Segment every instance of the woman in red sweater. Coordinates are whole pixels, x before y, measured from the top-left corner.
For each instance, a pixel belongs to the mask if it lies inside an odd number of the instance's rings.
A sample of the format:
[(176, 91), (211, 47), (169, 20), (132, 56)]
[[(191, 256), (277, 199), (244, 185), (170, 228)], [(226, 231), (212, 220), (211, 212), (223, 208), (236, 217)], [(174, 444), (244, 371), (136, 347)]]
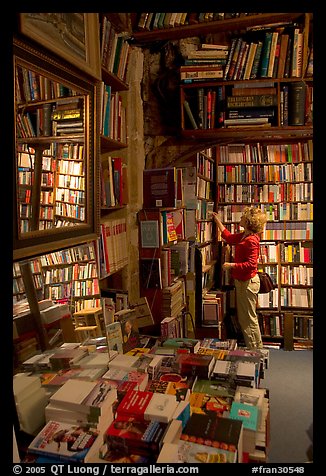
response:
[(260, 282), (257, 273), (257, 267), (259, 252), (260, 234), (263, 230), (267, 220), (267, 215), (258, 208), (252, 207), (246, 207), (240, 220), (239, 224), (245, 231), (237, 233), (230, 233), (220, 220), (217, 213), (213, 213), (214, 220), (221, 233), (222, 238), (229, 244), (235, 246), (234, 262), (226, 262), (222, 265), (224, 270), (231, 270), (231, 274), (234, 279), (236, 294), (236, 303), (238, 319), (244, 338), (246, 347), (250, 349), (262, 348), (263, 345), (256, 310), (257, 300), (257, 295), (259, 291)]

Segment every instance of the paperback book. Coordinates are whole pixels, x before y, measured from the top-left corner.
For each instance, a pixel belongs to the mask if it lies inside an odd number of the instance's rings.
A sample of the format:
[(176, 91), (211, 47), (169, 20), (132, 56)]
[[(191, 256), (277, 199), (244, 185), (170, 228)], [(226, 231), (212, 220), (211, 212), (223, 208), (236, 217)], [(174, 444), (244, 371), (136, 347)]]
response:
[(62, 461), (79, 462), (85, 463), (90, 461), (91, 457), (95, 454), (98, 449), (101, 438), (97, 429), (88, 425), (73, 425), (66, 423), (50, 420), (33, 440), (28, 447), (29, 452), (45, 456), (54, 457)]

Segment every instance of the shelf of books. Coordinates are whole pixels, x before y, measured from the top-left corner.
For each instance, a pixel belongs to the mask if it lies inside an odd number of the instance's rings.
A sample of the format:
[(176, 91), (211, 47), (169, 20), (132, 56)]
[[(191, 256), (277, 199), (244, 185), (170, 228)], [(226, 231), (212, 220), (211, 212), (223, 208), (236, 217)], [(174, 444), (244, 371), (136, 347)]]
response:
[[(100, 42), (102, 78), (100, 90), (101, 113), (100, 126), (101, 141), (100, 146), (100, 208), (101, 212), (100, 225), (100, 235), (95, 245), (99, 268), (99, 273), (101, 296), (108, 289), (115, 290), (127, 289), (126, 276), (128, 262), (127, 229), (128, 187), (127, 159), (128, 155), (127, 126), (128, 76), (128, 62), (131, 52), (131, 47), (128, 41), (128, 35), (115, 20), (111, 14), (100, 14)], [(115, 302), (116, 293), (111, 294)]]
[(217, 256), (217, 251), (214, 243), (215, 232), (211, 214), (215, 207), (215, 177), (216, 169), (213, 148), (207, 148), (198, 152), (191, 158), (180, 165), (182, 171), (183, 189), (185, 209), (185, 227), (186, 233), (185, 237), (190, 243), (190, 253), (189, 258), (190, 266), (187, 276), (187, 283), (188, 309), (195, 324), (195, 334), (202, 337), (208, 333), (217, 337), (222, 337), (222, 325), (223, 317), (220, 306), (221, 302), (216, 293), (216, 274), (215, 267)]
[(285, 138), (290, 134), (299, 138), (312, 135), (313, 71), (313, 52), (311, 28), (311, 18), (308, 14), (286, 21), (266, 26), (259, 24), (259, 15), (251, 19), (258, 21), (257, 25), (246, 26), (237, 28), (237, 32), (208, 43), (198, 44), (183, 53), (184, 64), (180, 66), (180, 92), (181, 132), (184, 137), (203, 139), (233, 140), (241, 135), (254, 139), (258, 135), (263, 138), (276, 134)]
[[(267, 271), (271, 276), (276, 288), (269, 293), (258, 295), (259, 316), (262, 332), (266, 339), (271, 338), (286, 340), (285, 329), (290, 330), (283, 321), (291, 313), (295, 313), (296, 321), (300, 322), (300, 311), (304, 315), (300, 326), (293, 323), (291, 333), (302, 340), (306, 338), (306, 345), (311, 347), (312, 337), (313, 282), (313, 192), (312, 172), (313, 162), (312, 139), (299, 141), (281, 141), (225, 145), (217, 146), (217, 208), (226, 227), (233, 232), (239, 231), (238, 223), (244, 207), (253, 205), (260, 206), (267, 214), (268, 220), (261, 238), (259, 265), (259, 269)], [(310, 313), (310, 321), (305, 315)]]
[(160, 322), (166, 317), (182, 318), (186, 311), (186, 277), (189, 266), (189, 242), (186, 238), (185, 221), (185, 209), (183, 205), (182, 176), (181, 169), (174, 167), (169, 168), (147, 169), (143, 170), (143, 208), (138, 212), (139, 234), (139, 261), (140, 283), (140, 294), (147, 297), (157, 328), (160, 333)]

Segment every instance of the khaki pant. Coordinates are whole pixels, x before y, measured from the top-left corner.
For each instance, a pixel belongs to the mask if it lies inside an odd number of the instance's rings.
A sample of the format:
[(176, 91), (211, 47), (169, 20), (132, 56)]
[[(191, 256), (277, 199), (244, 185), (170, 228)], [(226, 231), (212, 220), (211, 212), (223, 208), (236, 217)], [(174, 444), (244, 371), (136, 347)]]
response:
[(260, 283), (258, 275), (255, 275), (254, 277), (246, 281), (234, 280), (236, 292), (236, 304), (238, 319), (244, 338), (246, 347), (251, 349), (264, 347), (263, 345), (256, 310), (257, 300), (257, 296), (259, 289)]

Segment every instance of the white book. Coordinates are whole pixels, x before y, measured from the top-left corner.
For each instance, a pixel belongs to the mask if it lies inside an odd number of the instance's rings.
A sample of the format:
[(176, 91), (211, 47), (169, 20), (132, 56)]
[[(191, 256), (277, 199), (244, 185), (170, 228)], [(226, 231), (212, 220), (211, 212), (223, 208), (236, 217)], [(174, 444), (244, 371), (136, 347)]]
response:
[(212, 374), (215, 376), (226, 378), (224, 377), (228, 377), (230, 371), (231, 363), (230, 361), (221, 360), (217, 359), (214, 366)]
[(41, 388), (41, 381), (39, 375), (30, 376), (24, 373), (20, 373), (13, 376), (13, 390), (15, 401), (19, 402), (26, 398), (37, 390)]
[(86, 413), (90, 410), (84, 406), (84, 401), (95, 388), (98, 382), (92, 382), (72, 379), (68, 379), (50, 398), (50, 403), (53, 403), (54, 405), (73, 410), (82, 411)]
[(152, 397), (145, 410), (144, 415), (144, 420), (154, 420), (167, 423), (171, 421), (175, 411), (178, 406), (178, 402), (175, 396), (167, 394), (159, 393), (155, 392)]
[(243, 362), (239, 361), (237, 367), (236, 373), (237, 377), (242, 378), (248, 378), (254, 380), (255, 378), (256, 368), (256, 364), (253, 362)]
[(89, 368), (98, 368), (100, 367), (105, 369), (109, 364), (109, 357), (108, 353), (104, 352), (96, 352), (89, 354), (84, 357), (75, 364), (74, 363), (74, 367)]

